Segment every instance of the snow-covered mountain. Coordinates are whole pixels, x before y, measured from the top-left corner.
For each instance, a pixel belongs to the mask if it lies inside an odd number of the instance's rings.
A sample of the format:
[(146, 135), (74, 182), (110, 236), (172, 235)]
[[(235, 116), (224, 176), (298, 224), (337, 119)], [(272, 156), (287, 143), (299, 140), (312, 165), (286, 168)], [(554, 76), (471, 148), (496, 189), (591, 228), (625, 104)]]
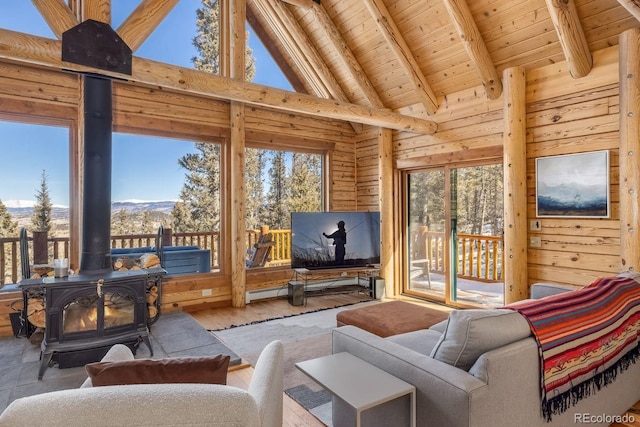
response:
[[(145, 211), (159, 212), (163, 214), (169, 215), (174, 207), (175, 201), (154, 201), (132, 200), (116, 201), (112, 203), (112, 215), (122, 210), (133, 214)], [(35, 201), (23, 200), (9, 200), (3, 203), (6, 207), (13, 220), (18, 222), (20, 226), (26, 225), (30, 220), (33, 213), (33, 208), (36, 204)], [(53, 222), (60, 224), (69, 222), (69, 207), (61, 205), (54, 205), (52, 209), (52, 216)]]
[(170, 214), (176, 202), (177, 201), (154, 201), (132, 200), (127, 200), (123, 201), (118, 201), (112, 202), (112, 214), (123, 209), (128, 212), (133, 213), (141, 212), (146, 210), (151, 211), (158, 211), (166, 214)]

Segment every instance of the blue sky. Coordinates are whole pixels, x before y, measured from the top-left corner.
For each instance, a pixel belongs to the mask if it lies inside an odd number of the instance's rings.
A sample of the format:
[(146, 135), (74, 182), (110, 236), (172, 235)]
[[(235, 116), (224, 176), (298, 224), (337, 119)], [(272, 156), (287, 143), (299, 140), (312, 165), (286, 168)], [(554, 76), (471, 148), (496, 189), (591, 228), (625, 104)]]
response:
[[(68, 205), (68, 129), (45, 126), (38, 126), (0, 121), (0, 157), (4, 160), (0, 169), (0, 199), (4, 202), (15, 200), (34, 200), (34, 196), (40, 185), (41, 173), (45, 170), (52, 200), (55, 205)], [(113, 165), (112, 199), (116, 201), (136, 199), (151, 200), (176, 200), (184, 179), (184, 171), (178, 165), (177, 160), (186, 153), (195, 151), (192, 142), (152, 137), (114, 134), (113, 141), (114, 158)], [(200, 0), (180, 0), (173, 10), (134, 55), (191, 68), (191, 58), (197, 54), (191, 42), (196, 32), (195, 10), (202, 5)], [(55, 37), (30, 0), (12, 1), (0, 1), (0, 27), (50, 38)], [(291, 86), (249, 26), (249, 44), (256, 60), (256, 70), (255, 83), (291, 90)], [(132, 0), (112, 0), (112, 27), (117, 28), (139, 2)]]

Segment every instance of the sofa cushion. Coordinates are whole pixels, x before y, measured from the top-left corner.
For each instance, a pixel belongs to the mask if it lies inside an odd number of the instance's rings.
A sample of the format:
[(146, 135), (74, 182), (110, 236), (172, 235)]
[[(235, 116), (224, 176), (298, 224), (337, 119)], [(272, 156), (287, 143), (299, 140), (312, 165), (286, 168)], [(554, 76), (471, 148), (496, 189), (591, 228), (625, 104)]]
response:
[(424, 329), (422, 330), (391, 336), (385, 339), (396, 343), (406, 348), (408, 348), (417, 352), (428, 356), (440, 339), (443, 333), (430, 329)]
[(228, 354), (208, 357), (192, 357), (168, 358), (156, 360), (150, 359), (140, 359), (128, 361), (102, 362), (87, 364), (85, 368), (94, 386), (171, 383), (197, 383), (226, 384), (227, 372), (230, 359)]
[(504, 309), (471, 309), (469, 310), (457, 310), (450, 313), (445, 331), (429, 356), (435, 359), (464, 370), (469, 370), (479, 356), (488, 351), (528, 337), (531, 333), (528, 322), (517, 312)]
[(429, 329), (440, 333), (441, 334), (445, 331), (448, 320), (448, 318), (447, 318), (429, 327)]
[(566, 285), (551, 283), (545, 283), (539, 282), (531, 285), (530, 290), (530, 297), (535, 300), (543, 298), (547, 296), (554, 295), (561, 293), (573, 291), (581, 288), (577, 286)]

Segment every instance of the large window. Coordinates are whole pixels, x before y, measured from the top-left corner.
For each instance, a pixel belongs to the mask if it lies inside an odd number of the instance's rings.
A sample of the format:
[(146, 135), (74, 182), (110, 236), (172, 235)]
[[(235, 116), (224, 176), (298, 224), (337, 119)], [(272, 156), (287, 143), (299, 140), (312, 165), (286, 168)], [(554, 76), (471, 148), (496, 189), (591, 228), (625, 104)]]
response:
[(312, 212), (322, 210), (323, 191), (322, 184), (322, 155), (296, 152), (247, 148), (246, 153), (246, 172), (245, 176), (246, 192), (245, 208), (249, 250), (248, 257), (248, 266), (255, 254), (255, 245), (262, 235), (270, 233), (274, 243), (269, 256), (269, 267), (290, 263), (290, 218), (292, 212)]
[(0, 121), (1, 146), (3, 162), (0, 168), (0, 249), (3, 261), (0, 267), (0, 284), (13, 283), (21, 278), (21, 272), (15, 267), (20, 265), (19, 253), (16, 249), (20, 227), (27, 228), (29, 236), (35, 231), (47, 231), (49, 237), (69, 238), (69, 197), (70, 193), (69, 166), (69, 127), (62, 127)]
[[(222, 146), (216, 143), (201, 143), (150, 136), (115, 133), (113, 139), (112, 214), (112, 240), (119, 246), (138, 245), (138, 239), (130, 236), (143, 236), (155, 233), (160, 225), (171, 230), (175, 244), (196, 244), (202, 248), (212, 250), (212, 267), (217, 270), (220, 260), (220, 236), (224, 210), (221, 195), (223, 182), (221, 172), (224, 168), (221, 154)], [(272, 266), (287, 264), (290, 260), (290, 212), (309, 212), (322, 210), (322, 155), (247, 147), (245, 155), (245, 224), (247, 231), (247, 262), (249, 266), (255, 251), (255, 245), (263, 235), (270, 234), (274, 242), (267, 265)]]

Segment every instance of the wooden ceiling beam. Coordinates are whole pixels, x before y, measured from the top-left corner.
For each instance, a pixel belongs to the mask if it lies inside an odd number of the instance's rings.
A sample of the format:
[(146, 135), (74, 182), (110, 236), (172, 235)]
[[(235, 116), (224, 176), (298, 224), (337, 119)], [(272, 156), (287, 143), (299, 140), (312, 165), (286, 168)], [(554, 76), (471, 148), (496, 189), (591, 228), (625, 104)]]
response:
[(368, 101), (369, 105), (375, 108), (385, 108), (383, 102), (351, 50), (346, 43), (340, 32), (322, 5), (309, 0), (307, 2), (311, 4), (310, 8), (317, 23), (319, 25), (325, 36), (330, 42), (336, 54), (353, 79), (354, 79), (358, 88)]
[(385, 5), (382, 0), (364, 0), (365, 5), (373, 18), (378, 29), (388, 44), (417, 93), (420, 100), (429, 114), (434, 114), (438, 108), (438, 103), (436, 95), (430, 87), (427, 81), (411, 51)]
[(83, 6), (83, 0), (68, 0), (68, 6), (78, 21), (80, 22), (84, 19), (82, 19), (83, 14), (82, 10)]
[(593, 59), (586, 38), (585, 34), (578, 16), (574, 0), (545, 0), (566, 59), (568, 64), (570, 73), (573, 78), (579, 78), (588, 75), (593, 66)]
[(310, 88), (312, 93), (324, 98), (330, 98), (330, 94), (315, 71), (305, 60), (291, 33), (279, 15), (267, 0), (253, 0), (253, 4), (271, 30), (280, 42), (282, 46), (298, 69), (303, 79)]
[(137, 50), (170, 12), (180, 0), (143, 0), (138, 6), (124, 21), (116, 31), (133, 52)]
[(284, 47), (312, 85), (316, 96), (330, 99), (331, 98), (343, 101), (347, 100), (343, 90), (320, 56), (307, 35), (288, 9), (279, 0), (254, 0), (254, 4), (258, 7), (266, 20), (270, 23), (272, 31), (277, 34)]
[[(276, 34), (291, 57), (307, 79), (313, 88), (315, 95), (322, 98), (333, 99), (343, 102), (351, 102), (305, 32), (285, 4), (277, 0), (254, 0), (254, 3), (271, 26), (272, 31)], [(359, 133), (362, 129), (358, 125), (353, 129)]]
[(491, 58), (466, 1), (464, 0), (444, 0), (445, 6), (471, 61), (478, 73), (486, 92), (488, 98), (493, 100), (499, 98), (503, 89), (500, 75), (497, 70)]
[(623, 6), (626, 10), (636, 18), (636, 20), (640, 21), (640, 5), (637, 0), (618, 0), (618, 3)]
[(63, 0), (32, 0), (32, 2), (38, 10), (52, 31), (58, 39), (62, 39), (62, 34), (69, 29), (74, 27), (80, 23), (80, 22), (72, 11)]
[(246, 26), (246, 0), (230, 0), (229, 32), (231, 38), (230, 45), (230, 77), (239, 80), (245, 80), (247, 43), (246, 39), (247, 35)]
[(227, 78), (211, 74), (133, 56), (132, 76), (106, 71), (61, 61), (61, 41), (21, 33), (0, 28), (0, 57), (8, 60), (60, 70), (67, 70), (82, 73), (96, 73), (120, 79), (212, 98), (243, 102), (268, 108), (319, 117), (405, 131), (422, 134), (434, 134), (437, 130), (437, 124), (431, 121), (339, 101), (318, 98), (311, 95), (302, 94)]
[(106, 23), (111, 25), (111, 0), (83, 0), (83, 9), (82, 20), (90, 19)]
[(296, 92), (306, 93), (311, 92), (308, 83), (303, 79), (299, 70), (295, 67), (290, 66), (289, 58), (284, 49), (281, 49), (281, 45), (271, 42), (272, 35), (270, 31), (270, 26), (262, 18), (261, 14), (251, 0), (247, 0), (247, 21), (251, 27), (255, 35), (262, 41), (265, 48), (289, 83)]
[(290, 4), (294, 6), (300, 7), (304, 9), (309, 9), (313, 7), (315, 5), (320, 3), (317, 3), (312, 0), (280, 0), (285, 3)]

